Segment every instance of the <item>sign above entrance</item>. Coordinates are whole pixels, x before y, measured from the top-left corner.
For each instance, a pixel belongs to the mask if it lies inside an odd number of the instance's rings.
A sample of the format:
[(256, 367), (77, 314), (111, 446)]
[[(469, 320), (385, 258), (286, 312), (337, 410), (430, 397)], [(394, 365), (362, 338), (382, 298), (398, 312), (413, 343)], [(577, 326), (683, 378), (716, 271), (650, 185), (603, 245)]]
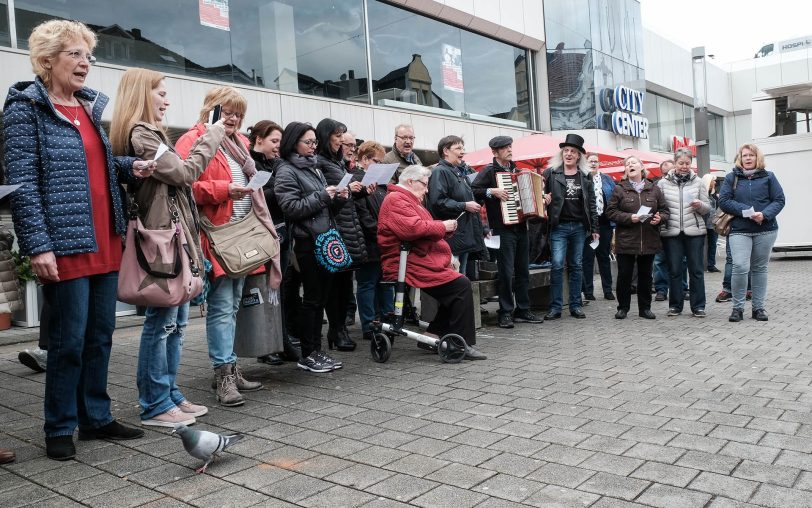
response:
[(599, 128), (613, 131), (616, 134), (645, 139), (648, 138), (648, 120), (643, 114), (643, 101), (645, 93), (625, 86), (618, 86), (613, 89), (609, 88), (603, 89), (600, 94), (600, 103), (605, 113), (598, 118)]

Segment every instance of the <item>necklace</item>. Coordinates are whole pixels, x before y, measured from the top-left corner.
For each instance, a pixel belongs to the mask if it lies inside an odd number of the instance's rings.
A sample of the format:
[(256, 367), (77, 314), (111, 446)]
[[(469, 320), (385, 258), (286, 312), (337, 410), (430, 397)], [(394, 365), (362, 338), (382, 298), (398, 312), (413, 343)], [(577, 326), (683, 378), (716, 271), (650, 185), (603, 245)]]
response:
[[(79, 112), (75, 115), (71, 113), (67, 106), (58, 103), (54, 96), (49, 93), (48, 95), (51, 99), (53, 104), (57, 110), (62, 111), (67, 117), (73, 118), (72, 122), (77, 126), (82, 125), (78, 118)], [(59, 110), (57, 106), (61, 106), (63, 109)], [(77, 107), (76, 105), (72, 107)]]

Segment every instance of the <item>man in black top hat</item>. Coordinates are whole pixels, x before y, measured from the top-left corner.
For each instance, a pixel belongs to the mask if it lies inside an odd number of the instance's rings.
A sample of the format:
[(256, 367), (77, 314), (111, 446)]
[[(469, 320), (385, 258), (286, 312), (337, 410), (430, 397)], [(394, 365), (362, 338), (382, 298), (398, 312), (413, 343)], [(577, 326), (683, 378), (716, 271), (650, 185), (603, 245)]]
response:
[(536, 316), (530, 311), (529, 288), (529, 249), (527, 224), (523, 222), (518, 224), (504, 225), (501, 209), (501, 202), (508, 199), (507, 191), (497, 187), (495, 172), (517, 173), (516, 165), (512, 160), (512, 138), (507, 136), (497, 136), (490, 140), (489, 145), (494, 156), (493, 161), (480, 172), (471, 185), (476, 200), (486, 206), (489, 224), (494, 234), (500, 236), (500, 246), (497, 259), (498, 265), (499, 326), (503, 328), (514, 328), (514, 322), (525, 323), (542, 323), (543, 319)]
[(583, 247), (587, 237), (591, 235), (593, 241), (600, 239), (594, 187), (586, 161), (583, 137), (576, 134), (568, 134), (564, 142), (559, 144), (561, 150), (550, 162), (543, 175), (544, 181), (545, 201), (547, 208), (549, 235), (552, 257), (551, 284), (551, 299), (550, 310), (544, 319), (557, 319), (561, 317), (563, 302), (563, 267), (566, 260), (569, 276), (569, 304), (571, 316), (581, 319), (586, 317), (582, 309), (583, 305), (581, 297)]

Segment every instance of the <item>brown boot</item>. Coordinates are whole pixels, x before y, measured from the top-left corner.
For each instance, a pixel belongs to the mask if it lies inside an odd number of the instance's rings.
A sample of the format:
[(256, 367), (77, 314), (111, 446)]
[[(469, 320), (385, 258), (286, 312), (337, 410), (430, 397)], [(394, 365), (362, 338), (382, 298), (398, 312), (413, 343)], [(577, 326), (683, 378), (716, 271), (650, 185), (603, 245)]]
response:
[(263, 387), (262, 382), (250, 381), (243, 377), (242, 371), (237, 363), (233, 364), (235, 379), (236, 377), (236, 386), (239, 391), (244, 392), (250, 392), (259, 390)]
[(8, 449), (0, 448), (0, 464), (12, 463), (15, 459), (15, 455), (14, 451)]
[(234, 365), (230, 364), (225, 364), (215, 369), (216, 381), (216, 393), (218, 402), (222, 405), (228, 407), (241, 406), (244, 402), (244, 398), (239, 392), (236, 385), (236, 378), (234, 374)]

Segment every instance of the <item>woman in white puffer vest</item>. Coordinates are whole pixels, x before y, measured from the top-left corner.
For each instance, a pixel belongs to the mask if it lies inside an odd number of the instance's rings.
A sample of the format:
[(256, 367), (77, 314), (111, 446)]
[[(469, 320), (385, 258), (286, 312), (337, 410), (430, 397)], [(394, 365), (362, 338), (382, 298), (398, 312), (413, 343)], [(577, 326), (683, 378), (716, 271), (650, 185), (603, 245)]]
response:
[(669, 269), (670, 280), (668, 317), (680, 316), (684, 305), (684, 296), (682, 285), (683, 258), (687, 258), (687, 264), (689, 275), (690, 305), (693, 317), (705, 317), (704, 258), (704, 242), (707, 230), (703, 216), (710, 211), (709, 199), (700, 179), (691, 168), (693, 156), (690, 150), (681, 147), (674, 153), (675, 169), (661, 179), (658, 183), (669, 209), (669, 220), (662, 226), (661, 235)]

